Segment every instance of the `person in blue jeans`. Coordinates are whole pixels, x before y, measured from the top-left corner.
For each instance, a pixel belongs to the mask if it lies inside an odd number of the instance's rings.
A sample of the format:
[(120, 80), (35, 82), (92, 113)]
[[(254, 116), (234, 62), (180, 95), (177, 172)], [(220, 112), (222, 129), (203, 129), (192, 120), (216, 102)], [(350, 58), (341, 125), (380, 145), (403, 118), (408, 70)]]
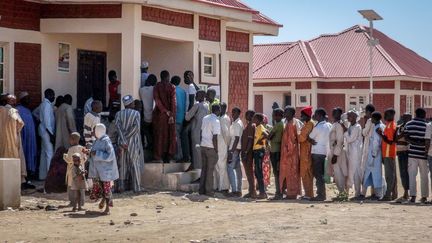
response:
[(177, 147), (177, 151), (175, 157), (176, 161), (181, 161), (183, 158), (181, 134), (182, 134), (183, 126), (184, 121), (188, 106), (187, 97), (185, 90), (181, 87), (179, 86), (182, 79), (178, 76), (173, 76), (170, 83), (177, 87), (176, 88), (176, 133)]
[(241, 143), (240, 142), (244, 127), (242, 122), (240, 118), (241, 111), (238, 107), (232, 108), (232, 117), (233, 123), (231, 124), (229, 133), (230, 135), (230, 144), (228, 148), (229, 149), (228, 154), (228, 165), (227, 169), (228, 171), (228, 175), (231, 187), (231, 196), (238, 197), (242, 197), (242, 172), (240, 162)]
[(267, 139), (269, 134), (263, 124), (264, 117), (263, 114), (257, 113), (253, 116), (253, 121), (256, 125), (254, 141), (253, 150), (253, 154), (255, 169), (255, 176), (258, 184), (259, 192), (258, 199), (266, 199), (267, 195), (265, 190), (262, 165), (266, 147)]

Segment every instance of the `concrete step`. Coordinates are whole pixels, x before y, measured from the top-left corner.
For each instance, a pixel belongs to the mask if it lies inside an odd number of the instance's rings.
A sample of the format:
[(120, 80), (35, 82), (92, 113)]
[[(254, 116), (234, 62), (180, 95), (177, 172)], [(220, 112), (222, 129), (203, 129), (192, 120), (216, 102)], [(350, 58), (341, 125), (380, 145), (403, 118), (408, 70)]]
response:
[(189, 168), (190, 163), (169, 163), (165, 164), (161, 163), (144, 163), (144, 169), (143, 173), (141, 177), (142, 181), (141, 184), (144, 188), (148, 189), (165, 190), (166, 176), (164, 176), (168, 173), (179, 172), (183, 172)]
[(163, 171), (166, 175), (168, 173), (179, 172), (183, 172), (187, 170), (189, 168), (190, 164), (191, 163), (165, 163), (167, 164), (163, 164)]
[(200, 175), (201, 171), (199, 170), (191, 170), (193, 171), (183, 172), (177, 172), (169, 173), (165, 174), (164, 183), (166, 186), (168, 190), (179, 190), (180, 186), (181, 185), (185, 184), (189, 184), (196, 180), (200, 178)]
[(191, 184), (184, 184), (180, 185), (179, 189), (177, 190), (179, 191), (191, 193), (194, 192), (198, 192), (199, 190), (199, 185), (198, 183), (195, 183)]

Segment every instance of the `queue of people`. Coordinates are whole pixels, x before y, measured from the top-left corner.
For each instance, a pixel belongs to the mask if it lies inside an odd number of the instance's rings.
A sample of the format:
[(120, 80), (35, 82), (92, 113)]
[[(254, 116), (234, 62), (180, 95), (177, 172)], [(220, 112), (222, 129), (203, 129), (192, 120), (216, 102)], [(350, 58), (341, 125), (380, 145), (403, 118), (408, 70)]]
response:
[[(345, 113), (340, 107), (333, 108), (330, 119), (323, 108), (304, 107), (298, 115), (295, 108), (288, 106), (283, 109), (274, 104), (271, 125), (266, 116), (251, 110), (243, 111), (237, 107), (228, 108), (227, 104), (218, 100), (214, 88), (206, 92), (197, 88), (192, 71), (186, 71), (183, 77), (184, 87), (179, 76), (170, 77), (169, 71), (161, 71), (159, 83), (156, 76), (148, 73), (148, 63), (144, 62), (141, 68), (142, 74), (139, 101), (130, 95), (120, 97), (120, 83), (114, 70), (109, 72), (109, 121), (102, 120), (103, 103), (99, 97), (90, 97), (82, 108), (84, 112), (83, 132), (78, 132), (71, 94), (56, 97), (53, 89), (45, 89), (43, 102), (31, 113), (29, 94), (23, 91), (17, 98), (10, 94), (1, 96), (0, 117), (1, 125), (6, 131), (5, 136), (0, 137), (0, 157), (21, 158), (23, 188), (34, 188), (29, 179), (38, 174), (38, 180), (45, 180), (45, 191), (50, 192), (67, 190), (73, 210), (80, 210), (84, 203), (84, 191), (92, 187), (91, 199), (101, 199), (99, 206), (107, 214), (112, 204), (112, 192), (141, 191), (141, 178), (144, 168), (144, 160), (161, 163), (192, 162), (188, 170), (201, 169), (199, 193), (213, 196), (218, 192), (231, 197), (242, 197), (242, 164), (249, 186), (245, 198), (266, 199), (272, 169), (276, 190), (273, 200), (296, 199), (319, 201), (326, 200), (325, 172), (334, 178), (339, 198), (348, 197), (350, 190), (354, 190), (354, 200), (365, 200), (368, 187), (372, 188), (369, 198), (373, 200), (415, 202), (417, 197), (416, 176), (420, 170), (421, 202), (426, 204), (429, 193), (429, 172), (432, 165), (432, 149), (430, 145), (432, 134), (432, 125), (425, 120), (426, 112), (421, 107), (416, 110), (414, 119), (408, 114), (404, 114), (398, 123), (395, 122), (395, 111), (389, 108), (382, 114), (376, 111), (372, 104), (366, 105), (362, 123), (359, 112), (352, 110)], [(398, 200), (396, 168), (396, 158), (398, 158), (400, 177), (405, 192)], [(37, 154), (37, 133), (40, 138), (40, 155)], [(125, 109), (117, 109), (121, 101)], [(312, 190), (315, 179), (316, 193)]]

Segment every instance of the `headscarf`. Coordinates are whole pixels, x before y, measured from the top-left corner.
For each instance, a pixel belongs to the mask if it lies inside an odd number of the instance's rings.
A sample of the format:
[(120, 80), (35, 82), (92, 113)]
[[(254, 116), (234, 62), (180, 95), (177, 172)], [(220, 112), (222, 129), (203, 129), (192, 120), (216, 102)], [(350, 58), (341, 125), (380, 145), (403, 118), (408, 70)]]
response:
[(99, 139), (106, 134), (106, 128), (104, 124), (100, 123), (95, 126), (95, 136), (98, 140)]

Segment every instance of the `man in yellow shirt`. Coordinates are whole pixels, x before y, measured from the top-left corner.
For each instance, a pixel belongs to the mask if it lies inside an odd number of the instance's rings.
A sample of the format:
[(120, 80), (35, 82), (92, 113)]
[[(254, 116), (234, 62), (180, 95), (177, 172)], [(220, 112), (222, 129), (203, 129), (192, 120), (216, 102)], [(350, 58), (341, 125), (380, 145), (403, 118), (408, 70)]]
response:
[(253, 153), (255, 168), (255, 175), (259, 188), (259, 192), (258, 199), (266, 199), (267, 197), (265, 190), (263, 175), (263, 170), (262, 165), (267, 141), (268, 133), (263, 124), (264, 117), (263, 114), (258, 113), (253, 116), (253, 122), (256, 126), (253, 149)]

